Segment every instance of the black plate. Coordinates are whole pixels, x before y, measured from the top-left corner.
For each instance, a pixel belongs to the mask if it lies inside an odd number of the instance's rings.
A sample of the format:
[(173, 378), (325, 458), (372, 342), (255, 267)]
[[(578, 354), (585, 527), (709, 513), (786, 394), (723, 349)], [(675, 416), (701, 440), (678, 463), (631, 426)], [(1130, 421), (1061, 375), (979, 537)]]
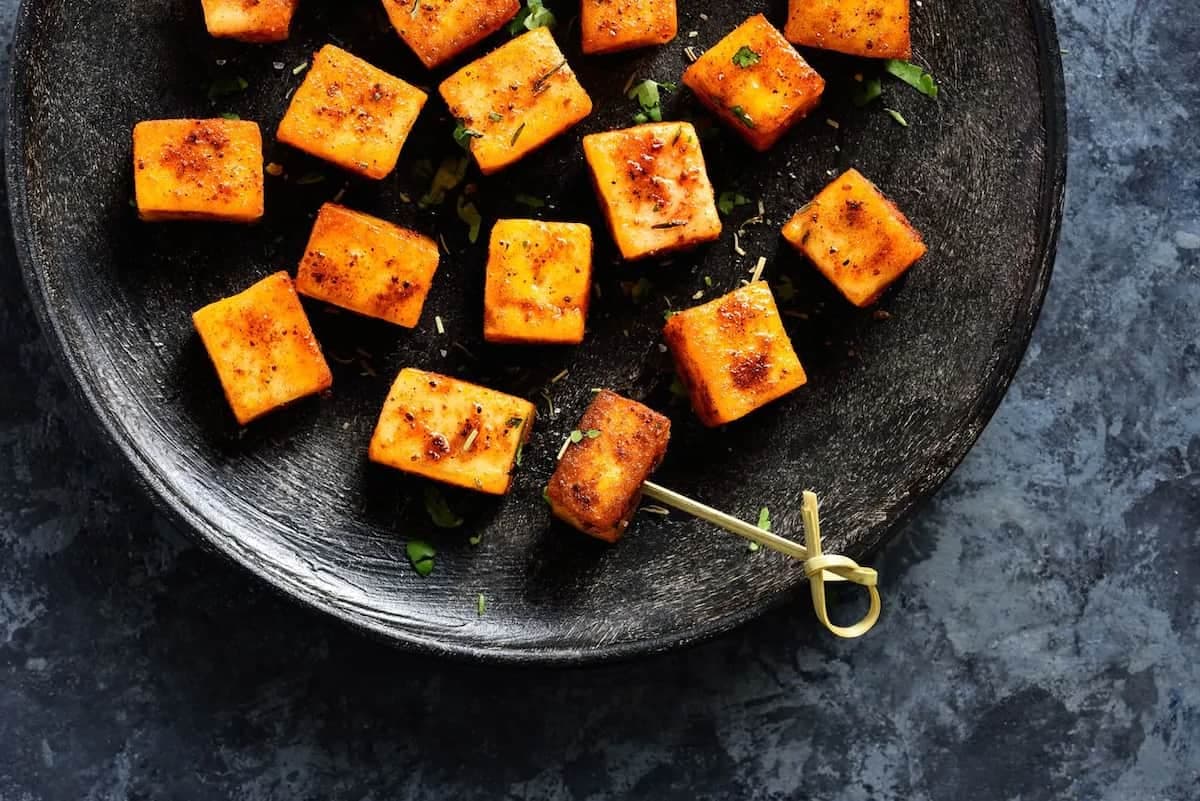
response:
[[(737, 209), (720, 243), (664, 264), (620, 265), (600, 223), (581, 157), (581, 134), (629, 124), (634, 105), (621, 94), (629, 75), (677, 81), (688, 44), (703, 50), (753, 11), (782, 24), (784, 5), (680, 3), (680, 37), (669, 46), (615, 57), (582, 58), (577, 25), (564, 19), (556, 33), (598, 108), (582, 125), (500, 176), (476, 181), (485, 218), (528, 215), (516, 192), (554, 198), (537, 216), (591, 222), (598, 232), (598, 284), (588, 339), (580, 348), (496, 348), (480, 343), (483, 244), (471, 246), (453, 208), (422, 210), (402, 200), (425, 191), (418, 163), (455, 152), (443, 104), (432, 99), (404, 150), (396, 176), (378, 183), (354, 180), (269, 140), (297, 78), (292, 69), (328, 39), (419, 85), (437, 84), (390, 31), (378, 2), (302, 3), (290, 42), (279, 46), (249, 46), (207, 38), (198, 2), (25, 0), (17, 27), (6, 159), (14, 225), (33, 303), (100, 424), (159, 501), (206, 542), (289, 594), (358, 626), (431, 652), (520, 661), (579, 662), (667, 649), (731, 628), (798, 589), (802, 566), (689, 519), (642, 514), (624, 542), (612, 548), (552, 523), (540, 496), (559, 446), (598, 386), (608, 386), (671, 413), (676, 433), (658, 481), (750, 520), (768, 505), (777, 531), (799, 534), (799, 490), (820, 492), (829, 550), (862, 556), (878, 546), (963, 458), (1002, 397), (1027, 344), (1050, 274), (1064, 179), (1064, 100), (1057, 40), (1045, 0), (929, 0), (914, 9), (915, 51), (943, 86), (937, 103), (888, 78), (883, 101), (861, 110), (849, 103), (855, 72), (874, 74), (878, 65), (827, 53), (805, 52), (829, 83), (825, 105), (766, 155), (755, 155), (727, 132), (704, 142), (714, 185), (764, 200), (768, 224), (747, 226), (736, 254), (731, 233), (754, 209)], [(419, 329), (410, 332), (309, 305), (318, 336), (334, 362), (335, 391), (238, 430), (188, 318), (193, 309), (298, 262), (316, 207), (345, 189), (343, 203), (443, 236), (448, 248)], [(450, 503), (468, 519), (460, 531), (433, 531), (422, 507), (421, 483), (367, 464), (365, 447), (392, 376), (406, 364), (457, 374), (537, 400), (542, 413), (512, 493), (501, 501), (450, 491)], [(671, 397), (669, 364), (658, 343), (664, 310), (738, 285), (761, 254), (769, 257), (768, 278), (794, 285), (787, 323), (811, 383), (779, 403), (722, 430), (705, 430)], [(316, 170), (327, 179), (307, 186), (268, 177), (267, 216), (257, 227), (139, 223), (131, 206), (130, 129), (141, 119), (212, 115), (230, 111), (262, 123), (269, 154), (294, 176)], [(878, 306), (891, 317), (852, 308), (779, 240), (779, 225), (835, 173), (853, 164), (896, 200), (931, 245), (930, 253)], [(433, 540), (439, 551), (435, 573), (421, 579), (404, 560), (404, 541), (412, 535)], [(211, 102), (206, 92), (216, 79), (241, 76), (250, 84), (243, 93)], [(701, 116), (685, 92), (668, 98), (667, 118)], [(655, 286), (638, 305), (621, 288), (643, 275)], [(911, 127), (900, 127), (882, 107), (898, 108)], [(489, 599), (485, 616), (476, 614), (477, 593)]]

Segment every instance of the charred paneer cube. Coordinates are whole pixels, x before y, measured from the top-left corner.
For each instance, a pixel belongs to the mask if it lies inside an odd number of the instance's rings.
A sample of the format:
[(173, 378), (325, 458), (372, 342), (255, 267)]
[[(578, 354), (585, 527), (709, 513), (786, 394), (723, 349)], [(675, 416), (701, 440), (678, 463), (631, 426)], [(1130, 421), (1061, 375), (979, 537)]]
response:
[(538, 344), (577, 344), (583, 340), (591, 288), (592, 248), (591, 229), (585, 224), (528, 220), (499, 220), (492, 229), (486, 273), (484, 304), (484, 337), (488, 342)]
[(872, 304), (886, 288), (926, 253), (927, 249), (919, 233), (893, 203), (856, 169), (850, 169), (832, 182), (787, 222), (782, 230), (784, 238), (814, 263), (851, 303), (860, 307)]
[(704, 424), (711, 427), (734, 421), (805, 384), (806, 375), (785, 331), (773, 296), (766, 282), (756, 281), (705, 304), (675, 314), (666, 323), (664, 335), (675, 362), (678, 375), (688, 392), (693, 410)]
[(677, 31), (677, 12), (675, 0), (582, 0), (580, 23), (582, 38), (582, 49), (585, 54), (602, 54), (668, 43), (675, 38)]
[(497, 31), (520, 10), (520, 0), (383, 0), (384, 7), (393, 27), (426, 67), (433, 68), (449, 60)]
[(682, 79), (702, 103), (759, 151), (766, 151), (793, 125), (819, 105), (825, 82), (762, 14), (749, 18), (687, 68)]
[(193, 323), (214, 365), (230, 406), (238, 422), (244, 425), (265, 414), (301, 398), (330, 388), (332, 376), (290, 278), (285, 271), (267, 277), (240, 293), (208, 305), (193, 314)]
[(424, 92), (333, 45), (325, 45), (314, 57), (307, 75), (295, 93), (277, 131), (279, 141), (368, 178), (381, 179), (393, 171), (403, 145), (427, 98)]
[(299, 267), (296, 282), (298, 291), (302, 294), (366, 316), (377, 318), (408, 328), (417, 324), (439, 262), (438, 245), (428, 237), (377, 218), (331, 203), (326, 203), (320, 209)]
[(870, 58), (908, 59), (911, 55), (910, 24), (910, 0), (789, 0), (788, 16), (784, 30), (785, 37), (792, 43)]
[(689, 248), (718, 239), (721, 232), (721, 224), (699, 141), (693, 126), (685, 122), (660, 122), (589, 135), (583, 138), (583, 147), (600, 203), (613, 237), (624, 260), (634, 260)]
[(587, 534), (611, 542), (618, 540), (625, 530), (640, 501), (643, 483), (660, 463), (666, 451), (670, 433), (670, 421), (664, 416), (639, 403), (603, 389), (596, 396), (583, 416), (546, 488), (546, 497), (555, 516)]
[(139, 216), (144, 221), (180, 220), (208, 220), (238, 222), (256, 221), (262, 217), (264, 208), (262, 139), (258, 124), (249, 121), (216, 119), (176, 119), (139, 122), (133, 129), (133, 148), (135, 200)]
[(370, 461), (435, 480), (500, 496), (508, 491), (518, 452), (531, 433), (535, 412), (533, 405), (526, 400), (453, 378), (412, 368), (402, 370), (391, 388), (369, 447)]
[(210, 35), (221, 38), (230, 38), (253, 43), (279, 42), (288, 38), (291, 21), (299, 0), (201, 0), (207, 29)]
[(484, 174), (491, 174), (517, 161), (567, 130), (587, 116), (592, 111), (592, 103), (547, 28), (542, 27), (521, 35), (456, 72), (440, 85), (439, 90), (453, 115), (460, 123), (471, 153)]

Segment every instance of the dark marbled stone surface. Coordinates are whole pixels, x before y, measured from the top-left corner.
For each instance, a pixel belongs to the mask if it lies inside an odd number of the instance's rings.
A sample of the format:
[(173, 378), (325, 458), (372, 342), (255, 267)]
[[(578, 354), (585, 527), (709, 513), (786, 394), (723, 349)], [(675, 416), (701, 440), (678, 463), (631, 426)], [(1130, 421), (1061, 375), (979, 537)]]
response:
[[(887, 603), (882, 626), (864, 641), (841, 643), (817, 631), (807, 608), (782, 609), (717, 642), (647, 661), (582, 671), (552, 672), (474, 667), (399, 654), (298, 608), (196, 548), (162, 522), (104, 449), (67, 390), (34, 323), (17, 274), (6, 222), (0, 241), (0, 799), (560, 799), (999, 799), (1196, 799), (1200, 789), (1200, 317), (1200, 22), (1193, 0), (1061, 2), (1057, 4), (1070, 101), (1071, 153), (1067, 216), (1054, 280), (1033, 346), (1007, 400), (962, 468), (879, 560)], [(0, 33), (7, 39), (16, 2), (2, 0)]]

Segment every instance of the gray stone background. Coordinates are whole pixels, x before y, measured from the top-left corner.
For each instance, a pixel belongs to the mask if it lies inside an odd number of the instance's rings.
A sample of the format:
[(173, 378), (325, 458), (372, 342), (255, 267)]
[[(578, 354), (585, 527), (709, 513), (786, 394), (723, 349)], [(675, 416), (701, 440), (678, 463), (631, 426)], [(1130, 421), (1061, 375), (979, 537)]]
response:
[[(961, 470), (878, 559), (888, 604), (879, 630), (864, 640), (843, 644), (817, 631), (806, 607), (780, 610), (723, 639), (681, 653), (606, 668), (559, 672), (475, 667), (408, 656), (367, 640), (287, 602), (169, 530), (103, 447), (65, 385), (34, 322), (14, 264), (7, 219), (0, 234), (0, 799), (372, 799), (874, 799), (972, 801), (979, 799), (1200, 799), (1200, 542), (1200, 19), (1195, 0), (1058, 0), (1057, 7), (1070, 102), (1071, 154), (1067, 214), (1056, 272), (1036, 337), (1010, 394)], [(16, 1), (1, 0), (0, 34), (8, 40)]]

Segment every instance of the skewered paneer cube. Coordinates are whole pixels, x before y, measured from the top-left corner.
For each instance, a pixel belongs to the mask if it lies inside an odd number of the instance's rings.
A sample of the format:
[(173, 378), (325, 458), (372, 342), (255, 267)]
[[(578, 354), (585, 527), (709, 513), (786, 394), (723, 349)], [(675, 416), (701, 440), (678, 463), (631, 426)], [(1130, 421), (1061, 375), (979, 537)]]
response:
[(625, 530), (640, 501), (643, 483), (657, 467), (665, 454), (670, 434), (670, 420), (643, 405), (603, 389), (596, 396), (583, 416), (546, 488), (546, 498), (555, 516), (583, 532), (610, 542), (618, 540)]
[(193, 314), (193, 323), (215, 367), (229, 404), (238, 422), (244, 425), (265, 414), (301, 398), (329, 388), (333, 378), (290, 278), (285, 271), (267, 277), (240, 293), (208, 305)]
[(261, 43), (282, 41), (288, 38), (291, 21), (299, 0), (201, 0), (207, 29), (213, 37), (230, 38), (248, 42)]
[(611, 232), (624, 259), (633, 260), (685, 249), (720, 238), (721, 224), (697, 135), (692, 125), (685, 122), (663, 122), (589, 135), (583, 138), (584, 153), (591, 170), (594, 184)]
[(789, 0), (788, 18), (784, 30), (786, 38), (792, 43), (835, 51), (870, 58), (908, 59), (911, 55), (910, 24), (910, 0)]
[(806, 116), (819, 104), (825, 85), (824, 81), (762, 14), (749, 18), (687, 68), (682, 79), (702, 103), (728, 124), (754, 148), (760, 151), (766, 151), (793, 125)]
[(520, 0), (383, 0), (385, 10), (393, 26), (403, 40), (429, 69), (449, 60), (497, 31), (520, 10)]
[(417, 324), (439, 262), (438, 245), (430, 238), (374, 217), (327, 202), (320, 209), (297, 273), (297, 289), (303, 295), (327, 302), (354, 312), (410, 328)]
[(368, 178), (381, 179), (394, 169), (402, 147), (427, 98), (424, 92), (333, 45), (325, 45), (314, 57), (307, 76), (295, 93), (276, 133), (279, 141)]
[(672, 353), (679, 377), (688, 392), (693, 410), (704, 424), (710, 427), (732, 422), (805, 384), (806, 375), (785, 331), (773, 296), (766, 282), (756, 281), (705, 304), (675, 314), (667, 321), (664, 331), (666, 342)]
[(262, 139), (258, 124), (248, 121), (217, 119), (176, 119), (139, 122), (133, 129), (133, 149), (135, 196), (139, 217), (146, 221), (177, 220), (205, 220), (249, 222), (261, 219), (264, 208)]
[(919, 233), (893, 203), (857, 170), (850, 169), (832, 182), (787, 222), (782, 230), (785, 239), (814, 263), (851, 303), (860, 307), (872, 304), (889, 285), (925, 254), (927, 249)]
[(580, 20), (583, 53), (600, 54), (668, 43), (675, 38), (677, 31), (676, 0), (582, 0)]
[(451, 75), (440, 85), (439, 90), (452, 114), (463, 127), (470, 151), (484, 174), (491, 174), (515, 162), (564, 132), (587, 116), (592, 111), (592, 103), (547, 28), (542, 27), (523, 34)]
[(508, 491), (518, 451), (530, 435), (535, 413), (534, 405), (525, 400), (450, 377), (411, 368), (402, 370), (391, 388), (370, 444), (369, 457), (371, 461), (439, 481), (491, 494), (504, 494)]
[(526, 220), (498, 220), (492, 230), (486, 272), (484, 307), (484, 339), (490, 342), (502, 343), (577, 344), (583, 340), (591, 287), (592, 259), (591, 229), (585, 224)]

